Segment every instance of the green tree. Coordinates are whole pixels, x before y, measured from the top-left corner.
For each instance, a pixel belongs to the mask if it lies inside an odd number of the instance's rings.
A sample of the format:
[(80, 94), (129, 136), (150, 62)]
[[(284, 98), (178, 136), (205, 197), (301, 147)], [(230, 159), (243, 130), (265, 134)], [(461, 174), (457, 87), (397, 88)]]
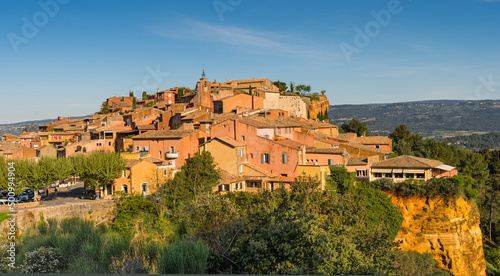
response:
[(406, 125), (402, 124), (403, 125), (398, 126), (388, 137), (392, 139), (394, 143), (396, 143), (402, 140), (407, 141), (409, 141), (412, 135), (410, 130), (408, 130)]
[(137, 108), (137, 100), (134, 96), (133, 101), (132, 108), (135, 109)]
[(354, 183), (356, 178), (355, 173), (348, 172), (346, 168), (342, 166), (329, 166), (331, 178), (327, 180), (327, 189), (335, 190), (343, 194), (353, 189), (354, 187)]
[(325, 95), (326, 91), (327, 90), (321, 90), (321, 94), (324, 95)]
[(290, 80), (289, 87), (289, 92), (294, 93), (295, 93), (295, 84), (291, 81)]
[(147, 100), (148, 99), (148, 95), (146, 91), (143, 91), (142, 94), (142, 100)]
[(368, 136), (368, 128), (366, 123), (364, 122), (359, 122), (358, 120), (354, 119), (352, 119), (349, 123), (349, 124), (344, 123), (341, 127), (345, 134), (346, 133), (356, 133), (358, 137), (361, 136)]
[(8, 182), (9, 184), (8, 175), (8, 167), (7, 160), (2, 156), (0, 156), (0, 189), (6, 191), (8, 190)]
[(129, 91), (129, 97), (134, 97), (134, 92), (133, 91)]
[(192, 91), (188, 89), (190, 88), (182, 87), (181, 87), (177, 89), (177, 93), (176, 100), (177, 103), (181, 103), (182, 101), (182, 97), (185, 95), (189, 94)]
[(196, 196), (205, 193), (212, 193), (214, 187), (219, 184), (220, 174), (215, 168), (216, 164), (213, 157), (209, 151), (203, 151), (201, 154), (197, 153), (183, 165), (180, 171), (175, 175), (174, 179), (177, 178), (187, 189), (191, 195)]
[(101, 114), (108, 114), (110, 111), (110, 106), (109, 106), (107, 101), (105, 101), (101, 104), (101, 108), (99, 112)]
[(284, 82), (282, 82), (278, 80), (278, 81), (273, 82), (273, 83), (279, 90), (279, 92), (283, 92), (287, 91), (288, 88), (286, 83)]
[(102, 151), (96, 151), (98, 152), (93, 152), (89, 155), (87, 157), (83, 165), (83, 169), (80, 178), (84, 181), (88, 183), (95, 189), (99, 189), (104, 186), (112, 183), (115, 179), (119, 177), (122, 171), (124, 170), (125, 162), (119, 153), (106, 152)]

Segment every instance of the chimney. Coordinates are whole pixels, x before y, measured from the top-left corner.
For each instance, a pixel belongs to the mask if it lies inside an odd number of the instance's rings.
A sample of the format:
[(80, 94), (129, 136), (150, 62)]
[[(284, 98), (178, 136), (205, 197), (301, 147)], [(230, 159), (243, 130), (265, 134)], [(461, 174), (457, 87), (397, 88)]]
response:
[(160, 89), (158, 87), (157, 92), (160, 92)]

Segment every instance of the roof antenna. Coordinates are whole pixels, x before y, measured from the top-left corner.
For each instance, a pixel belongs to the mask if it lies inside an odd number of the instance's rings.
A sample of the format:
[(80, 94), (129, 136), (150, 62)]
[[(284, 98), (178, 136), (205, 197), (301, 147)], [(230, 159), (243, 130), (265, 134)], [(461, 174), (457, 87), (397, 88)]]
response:
[(204, 63), (203, 65), (203, 69), (202, 78), (206, 78), (206, 77), (204, 69)]

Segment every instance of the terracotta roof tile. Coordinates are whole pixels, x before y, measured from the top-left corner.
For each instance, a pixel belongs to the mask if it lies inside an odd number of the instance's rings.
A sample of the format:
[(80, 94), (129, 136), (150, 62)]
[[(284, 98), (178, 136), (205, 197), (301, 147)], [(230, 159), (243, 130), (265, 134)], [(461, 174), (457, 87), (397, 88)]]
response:
[(436, 160), (405, 155), (392, 158), (388, 159), (372, 165), (372, 167), (393, 168), (433, 168), (443, 164), (443, 162)]
[(149, 139), (154, 138), (152, 139), (163, 138), (181, 138), (189, 136), (199, 132), (199, 130), (161, 130), (157, 131), (151, 131), (145, 132), (136, 136), (132, 137), (132, 139)]
[(227, 181), (231, 183), (236, 182), (243, 181), (244, 179), (244, 178), (239, 176), (219, 167), (216, 169), (221, 173), (221, 177), (222, 179)]
[(221, 141), (233, 147), (238, 147), (245, 146), (245, 144), (241, 143), (230, 137), (226, 136), (222, 136), (218, 137), (215, 137), (213, 138)]
[(324, 154), (322, 153), (329, 154), (343, 154), (347, 153), (346, 149), (342, 148), (309, 148), (311, 149), (306, 149), (306, 153), (315, 153)]
[(368, 163), (368, 159), (366, 158), (350, 157), (347, 163), (347, 166), (358, 166), (367, 165)]

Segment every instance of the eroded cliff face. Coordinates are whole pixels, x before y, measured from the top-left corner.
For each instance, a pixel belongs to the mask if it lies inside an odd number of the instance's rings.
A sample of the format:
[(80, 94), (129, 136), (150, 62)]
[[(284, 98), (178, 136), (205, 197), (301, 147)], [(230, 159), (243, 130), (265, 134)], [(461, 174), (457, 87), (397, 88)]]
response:
[(396, 237), (396, 241), (401, 241), (400, 249), (407, 251), (415, 251), (421, 253), (427, 252), (433, 254), (434, 258), (440, 263), (442, 268), (449, 271), (454, 275), (486, 275), (485, 271), (486, 265), (483, 252), (482, 241), (482, 234), (479, 227), (480, 219), (479, 213), (476, 207), (470, 203), (460, 198), (455, 202), (451, 200), (447, 202), (441, 198), (429, 199), (424, 197), (400, 198), (390, 195), (394, 204), (400, 208), (404, 218), (401, 229)]
[(329, 102), (326, 96), (324, 95), (318, 95), (316, 96), (320, 99), (318, 100), (312, 100), (309, 107), (309, 113), (310, 119), (316, 119), (318, 114), (321, 112), (328, 112), (329, 108)]

